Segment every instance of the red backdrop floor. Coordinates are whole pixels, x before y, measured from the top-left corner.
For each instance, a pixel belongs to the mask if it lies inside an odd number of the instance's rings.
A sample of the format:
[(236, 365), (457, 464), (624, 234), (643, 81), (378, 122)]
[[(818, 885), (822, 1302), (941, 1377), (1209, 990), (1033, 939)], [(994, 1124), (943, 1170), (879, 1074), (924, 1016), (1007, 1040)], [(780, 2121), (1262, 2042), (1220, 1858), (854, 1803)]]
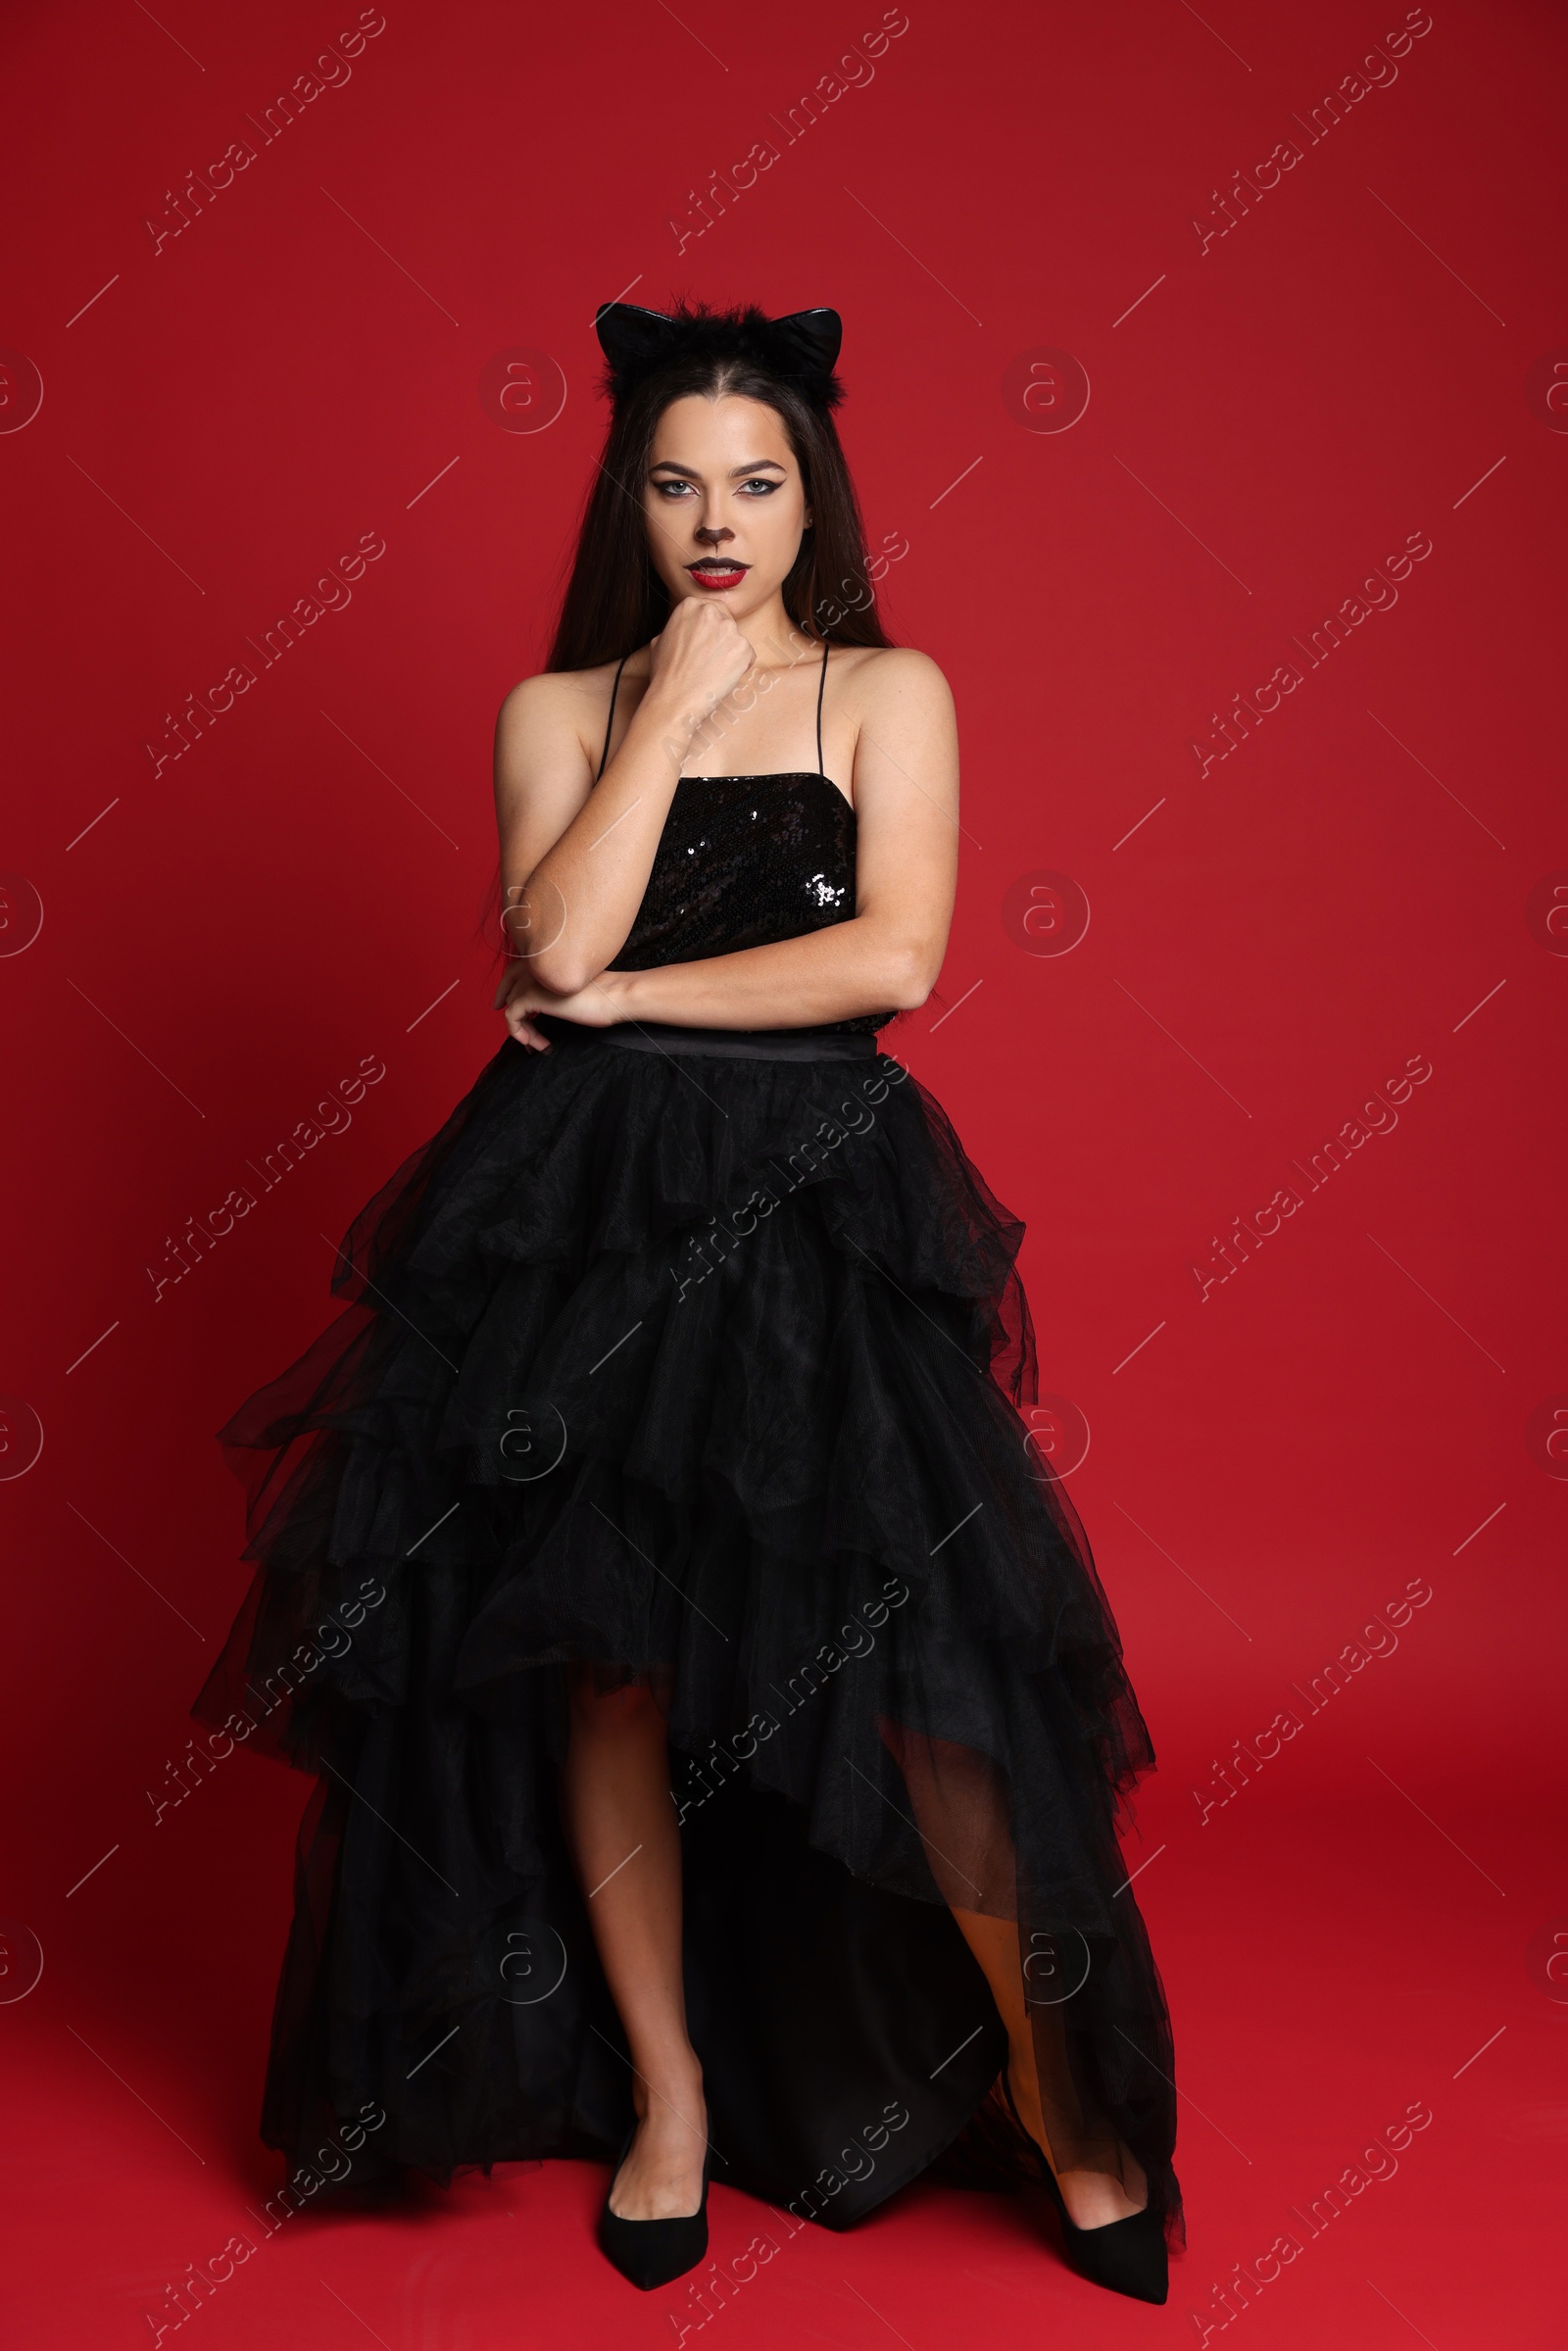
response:
[[(474, 2175), (396, 2215), (265, 2216), (279, 2174), (251, 2136), (277, 1936), (285, 1819), (298, 1788), (249, 1763), (250, 1788), (210, 1783), (155, 1858), (120, 1853), (46, 1922), (53, 1964), (5, 2021), (6, 2209), (12, 2225), (7, 2340), (75, 2351), (153, 2340), (218, 2351), (352, 2351), (371, 2338), (393, 2351), (597, 2351), (600, 2345), (782, 2351), (806, 2341), (855, 2351), (885, 2342), (920, 2351), (1235, 2343), (1261, 2351), (1322, 2351), (1323, 2345), (1555, 2351), (1562, 2339), (1557, 2248), (1568, 2112), (1559, 2069), (1565, 2012), (1524, 1929), (1548, 1924), (1556, 1864), (1528, 1811), (1505, 1819), (1453, 1785), (1398, 1791), (1364, 1761), (1368, 1727), (1348, 1690), (1338, 1723), (1307, 1724), (1348, 1785), (1322, 1803), (1258, 1780), (1207, 1822), (1170, 1786), (1141, 1808), (1150, 1858), (1139, 1881), (1175, 2009), (1184, 2098), (1181, 2159), (1190, 2233), (1163, 2312), (1120, 2302), (1076, 2279), (1029, 2202), (915, 2184), (854, 2232), (799, 2228), (737, 2192), (713, 2191), (710, 2267), (646, 2298), (610, 2271), (591, 2240), (605, 2172), (569, 2162)], [(168, 2291), (238, 2237), (253, 2248), (184, 2322)], [(759, 2234), (778, 2250), (747, 2258)]]

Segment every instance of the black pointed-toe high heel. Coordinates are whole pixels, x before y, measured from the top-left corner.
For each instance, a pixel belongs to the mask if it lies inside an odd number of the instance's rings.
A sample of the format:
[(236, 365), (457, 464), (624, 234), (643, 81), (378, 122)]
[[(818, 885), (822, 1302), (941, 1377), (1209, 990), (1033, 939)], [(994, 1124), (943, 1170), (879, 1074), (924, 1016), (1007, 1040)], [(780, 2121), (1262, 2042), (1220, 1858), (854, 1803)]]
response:
[(1001, 2079), (1007, 2109), (1055, 2206), (1061, 2226), (1065, 2253), (1070, 2266), (1087, 2280), (1104, 2288), (1153, 2304), (1164, 2304), (1168, 2295), (1168, 2256), (1161, 2220), (1149, 2206), (1119, 2221), (1084, 2229), (1071, 2220), (1051, 2165), (1019, 2117), (1004, 2071)]
[(620, 2150), (600, 2217), (598, 2233), (601, 2250), (627, 2280), (642, 2290), (652, 2290), (673, 2280), (705, 2259), (709, 2242), (707, 2207), (711, 2149), (705, 2150), (700, 2206), (693, 2215), (667, 2219), (630, 2220), (612, 2213), (610, 2201), (616, 2176), (630, 2150), (639, 2126), (635, 2121)]

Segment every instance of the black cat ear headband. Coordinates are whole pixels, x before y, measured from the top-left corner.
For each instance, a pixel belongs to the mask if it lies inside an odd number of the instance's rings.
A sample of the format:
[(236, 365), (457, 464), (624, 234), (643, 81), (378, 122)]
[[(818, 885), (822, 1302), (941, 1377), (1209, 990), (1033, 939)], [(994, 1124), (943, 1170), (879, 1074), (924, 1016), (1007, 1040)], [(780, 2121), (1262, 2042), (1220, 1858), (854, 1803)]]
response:
[(726, 314), (680, 307), (672, 316), (619, 302), (601, 306), (594, 324), (609, 365), (608, 390), (617, 404), (650, 375), (684, 358), (734, 358), (754, 362), (796, 388), (812, 405), (826, 412), (842, 399), (842, 387), (833, 373), (844, 331), (839, 314), (830, 308), (816, 308), (770, 319), (756, 307)]

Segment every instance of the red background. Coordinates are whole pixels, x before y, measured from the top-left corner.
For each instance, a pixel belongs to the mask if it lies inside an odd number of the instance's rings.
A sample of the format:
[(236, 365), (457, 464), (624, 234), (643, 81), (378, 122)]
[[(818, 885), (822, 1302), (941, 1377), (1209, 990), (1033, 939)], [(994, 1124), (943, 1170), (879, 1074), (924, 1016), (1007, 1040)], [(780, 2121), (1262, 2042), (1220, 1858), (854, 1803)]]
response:
[[(501, 1039), (479, 913), (491, 858), (488, 738), (503, 692), (537, 666), (601, 423), (590, 318), (599, 301), (696, 295), (844, 312), (845, 434), (873, 540), (907, 540), (881, 586), (891, 631), (939, 660), (958, 698), (967, 802), (960, 901), (939, 997), (891, 1036), (1027, 1230), (1043, 1386), (1085, 1415), (1092, 1443), (1073, 1478), (1161, 1755), (1130, 1848), (1178, 2028), (1191, 2246), (1162, 2315), (1096, 2296), (1037, 2243), (1014, 2206), (920, 2187), (848, 2240), (806, 2231), (702, 2332), (721, 2345), (1198, 2341), (1190, 2315), (1415, 2099), (1433, 2125), (1226, 2332), (1269, 2344), (1551, 2342), (1545, 2246), (1568, 2127), (1543, 1936), (1568, 1916), (1546, 1804), (1559, 1769), (1562, 1469), (1530, 1426), (1568, 1383), (1561, 1339), (1560, 1083), (1568, 963), (1530, 895), (1565, 865), (1556, 726), (1565, 436), (1544, 389), (1562, 348), (1564, 24), (1552, 8), (1442, 0), (1388, 80), (1313, 138), (1310, 112), (1404, 16), (1348, 0), (1284, 13), (1245, 0), (983, 12), (909, 0), (907, 30), (792, 145), (771, 125), (881, 15), (809, 0), (785, 15), (612, 2), (592, 14), (393, 0), (347, 80), (266, 144), (250, 125), (356, 12), (14, 5), (5, 30), (6, 397), (0, 469), (9, 532), (8, 1104), (5, 1465), (9, 1953), (4, 2058), (15, 2340), (126, 2345), (273, 2183), (253, 2125), (303, 1784), (236, 1760), (153, 1825), (192, 1694), (242, 1593), (240, 1502), (212, 1432), (323, 1324), (332, 1248), (356, 1208), (443, 1117)], [(401, 2221), (294, 2221), (187, 2323), (210, 2345), (670, 2342), (680, 2288), (637, 2303), (590, 2248), (598, 2174), (564, 2165), (466, 2183)], [(1412, 1055), (1433, 1075), (1232, 1279), (1200, 1299), (1191, 1269)], [(1192, 1792), (1414, 1578), (1434, 1596), (1232, 1803), (1202, 1819)], [(176, 761), (145, 749), (367, 532), (386, 554)], [(1004, 908), (1043, 869), (1072, 877), (1092, 918), (1069, 954), (1027, 953)], [(521, 346), (554, 360), (567, 397), (545, 430), (505, 430), (484, 372)], [(370, 1054), (387, 1074), (272, 1192), (246, 1173)], [(1004, 386), (1043, 347), (1077, 361), (1091, 399), (1069, 430), (1033, 430)], [(1315, 668), (1292, 650), (1414, 532), (1433, 552)], [(1229, 758), (1199, 771), (1211, 717), (1293, 660), (1303, 680)], [(168, 1239), (248, 1183), (257, 1207), (155, 1298)], [(238, 138), (256, 159), (158, 250), (145, 221)], [(681, 251), (689, 194), (769, 137), (779, 160)], [(1213, 194), (1291, 138), (1301, 159), (1224, 234)], [(715, 2196), (714, 2258), (740, 2251), (759, 2209)]]

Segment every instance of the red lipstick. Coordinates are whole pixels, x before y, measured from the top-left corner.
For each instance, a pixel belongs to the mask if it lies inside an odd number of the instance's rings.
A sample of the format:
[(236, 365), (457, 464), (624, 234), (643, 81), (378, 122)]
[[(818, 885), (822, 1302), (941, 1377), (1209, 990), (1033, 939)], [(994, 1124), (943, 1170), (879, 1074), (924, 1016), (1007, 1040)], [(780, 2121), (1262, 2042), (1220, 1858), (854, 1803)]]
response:
[(714, 591), (729, 590), (741, 584), (750, 565), (716, 559), (703, 559), (687, 567), (689, 577), (700, 587)]

